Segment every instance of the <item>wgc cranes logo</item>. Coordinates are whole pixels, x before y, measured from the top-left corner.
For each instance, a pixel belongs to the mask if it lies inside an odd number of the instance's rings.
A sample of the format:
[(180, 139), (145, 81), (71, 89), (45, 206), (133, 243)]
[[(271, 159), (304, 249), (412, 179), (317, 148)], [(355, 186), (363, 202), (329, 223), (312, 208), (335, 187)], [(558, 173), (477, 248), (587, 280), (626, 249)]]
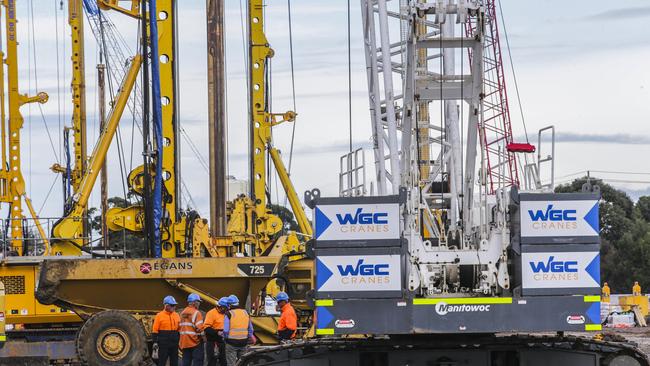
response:
[(321, 292), (358, 291), (399, 291), (401, 287), (401, 263), (399, 254), (392, 255), (359, 255), (337, 256), (318, 256), (316, 264), (316, 289)]
[(381, 204), (358, 204), (336, 205), (325, 205), (317, 206), (315, 210), (315, 239), (322, 241), (342, 241), (399, 239), (400, 235), (399, 210), (399, 203), (383, 203)]
[(524, 288), (594, 288), (600, 286), (600, 258), (598, 252), (587, 251), (589, 252), (555, 252), (551, 253), (537, 252), (528, 252), (522, 253), (522, 280)]
[(598, 237), (599, 233), (599, 211), (598, 200), (549, 201), (522, 201), (520, 213), (521, 231), (522, 238), (541, 237)]

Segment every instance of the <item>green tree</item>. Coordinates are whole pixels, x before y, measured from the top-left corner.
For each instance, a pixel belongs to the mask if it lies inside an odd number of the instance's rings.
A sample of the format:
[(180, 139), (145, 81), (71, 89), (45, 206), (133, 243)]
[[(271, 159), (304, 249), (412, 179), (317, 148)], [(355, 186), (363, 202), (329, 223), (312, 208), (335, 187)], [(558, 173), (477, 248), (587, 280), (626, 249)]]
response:
[(650, 196), (643, 196), (641, 197), (640, 197), (636, 204), (636, 208), (637, 208), (641, 216), (645, 221), (650, 222)]
[(619, 240), (632, 224), (634, 209), (634, 203), (626, 193), (617, 189), (597, 178), (590, 178), (584, 177), (576, 179), (570, 183), (556, 187), (555, 191), (559, 193), (574, 192), (581, 192), (584, 184), (588, 181), (592, 184), (600, 186), (601, 200), (599, 207), (600, 213), (600, 219), (601, 237), (610, 241), (615, 241)]
[[(107, 249), (117, 251), (124, 251), (126, 258), (140, 258), (148, 256), (147, 242), (141, 234), (128, 231), (129, 230), (121, 230), (119, 231), (109, 231)], [(96, 232), (101, 232), (101, 216), (100, 211), (93, 207), (88, 210), (89, 215), (90, 227)], [(122, 197), (115, 196), (108, 199), (108, 204), (109, 208), (118, 207), (125, 208), (138, 203), (132, 203)], [(104, 247), (101, 246), (94, 249), (101, 249)]]
[[(650, 198), (646, 198), (635, 205), (627, 194), (596, 178), (589, 178), (590, 183), (600, 186), (601, 196), (600, 208), (601, 246), (601, 272), (602, 280), (608, 282), (613, 292), (624, 293), (631, 293), (631, 286), (636, 279), (644, 289), (650, 286), (650, 235), (650, 224), (643, 214), (650, 212)], [(580, 192), (588, 177), (583, 177), (565, 185), (561, 185), (556, 188), (556, 192)]]
[(273, 204), (269, 204), (268, 206), (272, 213), (276, 215), (281, 219), (284, 224), (284, 231), (299, 231), (299, 227), (296, 221), (292, 212), (286, 207), (281, 205)]

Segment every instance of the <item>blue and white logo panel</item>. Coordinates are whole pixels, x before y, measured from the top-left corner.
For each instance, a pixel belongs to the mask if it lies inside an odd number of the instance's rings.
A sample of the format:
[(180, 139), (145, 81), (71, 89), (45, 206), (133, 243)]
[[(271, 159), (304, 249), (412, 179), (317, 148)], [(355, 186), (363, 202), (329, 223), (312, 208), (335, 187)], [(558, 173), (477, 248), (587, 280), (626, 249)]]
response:
[(564, 200), (560, 201), (522, 201), (520, 213), (521, 227), (521, 237), (591, 237), (599, 235), (599, 211), (598, 200)]
[(320, 292), (348, 292), (371, 291), (401, 291), (401, 266), (400, 255), (394, 255), (358, 255), (336, 256), (318, 256), (316, 264), (316, 290)]
[(600, 259), (599, 252), (570, 252), (538, 253), (533, 252), (529, 253), (522, 253), (522, 282), (523, 288), (591, 288), (600, 286)]
[(380, 204), (358, 204), (336, 205), (320, 205), (315, 208), (315, 239), (323, 241), (383, 240), (400, 238), (399, 203), (382, 203)]

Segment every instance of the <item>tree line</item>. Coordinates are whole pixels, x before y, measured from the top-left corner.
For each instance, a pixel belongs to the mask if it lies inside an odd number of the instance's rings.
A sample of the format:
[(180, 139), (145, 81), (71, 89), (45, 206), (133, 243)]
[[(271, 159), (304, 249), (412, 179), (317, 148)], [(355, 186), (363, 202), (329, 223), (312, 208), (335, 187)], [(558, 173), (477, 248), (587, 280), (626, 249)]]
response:
[(650, 289), (650, 196), (643, 196), (635, 203), (624, 191), (617, 189), (597, 178), (584, 178), (575, 179), (573, 182), (556, 187), (555, 192), (580, 192), (584, 183), (589, 182), (600, 187), (601, 199), (599, 206), (600, 214), (601, 260), (601, 282), (607, 282), (613, 293), (631, 293), (633, 282), (637, 280), (643, 289)]

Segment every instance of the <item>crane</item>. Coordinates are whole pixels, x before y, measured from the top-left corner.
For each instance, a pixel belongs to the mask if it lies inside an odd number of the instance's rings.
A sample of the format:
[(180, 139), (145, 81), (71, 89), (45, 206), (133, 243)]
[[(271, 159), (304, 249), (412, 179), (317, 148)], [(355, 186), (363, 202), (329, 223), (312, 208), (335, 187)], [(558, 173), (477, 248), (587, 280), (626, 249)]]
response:
[[(78, 353), (86, 362), (102, 355), (94, 343), (100, 336), (95, 325), (109, 323), (118, 328), (125, 325), (116, 321), (115, 312), (126, 313), (128, 322), (146, 319), (156, 312), (161, 294), (196, 292), (208, 303), (227, 293), (235, 293), (256, 303), (261, 302), (260, 293), (271, 293), (283, 285), (299, 299), (311, 288), (313, 262), (305, 257), (305, 242), (311, 237), (312, 229), (282, 161), (280, 151), (272, 145), (271, 131), (274, 126), (294, 120), (295, 112), (272, 113), (267, 103), (267, 63), (273, 52), (264, 33), (263, 0), (250, 0), (248, 6), (250, 118), (247, 125), (251, 130), (251, 193), (234, 199), (226, 212), (225, 234), (210, 235), (206, 220), (179, 210), (176, 202), (179, 179), (176, 100), (174, 96), (177, 80), (174, 65), (177, 59), (175, 33), (176, 1), (164, 0), (149, 5), (148, 9), (156, 9), (158, 37), (140, 3), (136, 1), (126, 4), (109, 1), (98, 2), (100, 8), (116, 10), (140, 21), (150, 37), (143, 37), (142, 46), (146, 50), (151, 40), (152, 56), (142, 58), (141, 72), (145, 75), (142, 92), (155, 91), (156, 72), (152, 59), (161, 60), (159, 73), (161, 109), (161, 127), (145, 155), (150, 167), (140, 166), (129, 174), (129, 189), (143, 198), (145, 204), (112, 209), (107, 213), (109, 230), (126, 229), (139, 234), (158, 227), (155, 221), (146, 219), (148, 207), (156, 206), (150, 195), (144, 194), (147, 187), (146, 179), (163, 178), (163, 219), (160, 224), (162, 252), (160, 257), (142, 259), (73, 259), (45, 260), (42, 265), (37, 297), (40, 302), (72, 309), (86, 321), (79, 332)], [(138, 73), (139, 56), (135, 55), (113, 107), (111, 115), (89, 160), (89, 168), (83, 178), (80, 192), (73, 197), (70, 211), (52, 229), (54, 251), (64, 254), (86, 250), (81, 236), (81, 214), (98, 175), (98, 170), (133, 87), (134, 75)], [(288, 197), (300, 231), (284, 234), (285, 223), (269, 210), (266, 190), (268, 185), (267, 154), (272, 161)], [(137, 304), (117, 303), (103, 295), (131, 287), (147, 299), (137, 298)], [(273, 340), (274, 319), (266, 317), (256, 317), (254, 323), (260, 331), (259, 336), (266, 342)], [(80, 282), (92, 283), (97, 296), (88, 297), (76, 287)], [(210, 72), (212, 78), (224, 80), (222, 68)], [(127, 352), (124, 359), (132, 360), (145, 354)], [(225, 172), (219, 172), (211, 178), (218, 182)], [(129, 334), (138, 345), (140, 334)], [(151, 90), (146, 76), (151, 71)], [(156, 143), (157, 137), (161, 137), (165, 143)], [(146, 116), (142, 125), (146, 132)]]
[[(176, 165), (178, 152), (174, 150), (177, 145), (177, 117), (172, 111), (175, 102), (174, 95), (176, 81), (173, 77), (174, 51), (172, 32), (165, 32), (164, 28), (173, 25), (173, 18), (158, 19), (162, 35), (158, 41), (161, 64), (162, 138), (165, 142), (162, 147), (162, 169), (164, 189), (164, 209), (166, 221), (162, 239), (162, 257), (191, 256), (201, 256), (202, 250), (214, 257), (227, 255), (226, 248), (236, 244), (241, 252), (245, 246), (254, 243), (254, 254), (267, 253), (273, 246), (274, 238), (283, 228), (282, 221), (268, 210), (266, 196), (266, 153), (271, 156), (300, 228), (304, 234), (310, 235), (311, 228), (280, 157), (280, 152), (271, 145), (271, 128), (283, 122), (294, 120), (295, 113), (291, 111), (279, 114), (267, 112), (264, 84), (266, 58), (272, 54), (261, 28), (261, 4), (251, 3), (251, 29), (250, 47), (252, 56), (251, 95), (252, 136), (251, 193), (249, 197), (242, 197), (234, 200), (226, 236), (210, 238), (204, 221), (194, 214), (187, 216), (179, 210), (176, 202), (179, 188)], [(82, 227), (75, 223), (80, 222), (79, 206), (86, 203), (82, 195), (74, 195), (73, 213), (55, 225), (53, 232), (57, 249), (56, 254), (78, 254), (83, 246)], [(106, 214), (110, 230), (125, 229), (140, 233), (147, 227), (144, 223), (144, 206), (137, 205), (125, 208), (113, 208)], [(142, 196), (145, 190), (144, 179), (146, 175), (144, 164), (129, 174), (128, 183), (132, 192)], [(104, 1), (98, 4), (107, 9), (113, 9), (134, 18), (140, 18), (138, 2), (131, 2), (129, 7), (123, 7), (116, 2)], [(169, 16), (173, 14), (167, 2), (160, 2), (160, 12)], [(293, 233), (289, 242), (296, 246), (300, 241)], [(193, 227), (192, 233), (188, 232), (187, 227)], [(87, 182), (94, 185), (94, 179)], [(196, 246), (190, 244), (196, 240)]]
[[(392, 343), (419, 348), (417, 334), (427, 337), (458, 335), (459, 342), (490, 344), (465, 334), (474, 333), (564, 331), (600, 331), (598, 187), (587, 187), (577, 195), (556, 194), (548, 189), (523, 189), (519, 184), (514, 154), (535, 150), (513, 143), (496, 29), (495, 2), (488, 0), (460, 0), (396, 2), (361, 0), (361, 8), (378, 196), (352, 197), (321, 197), (317, 188), (306, 195), (307, 205), (315, 210), (315, 237), (313, 248), (316, 265), (315, 303), (318, 335), (366, 334), (396, 336)], [(550, 276), (549, 263), (572, 263)], [(448, 360), (452, 363), (470, 363), (461, 356)], [(352, 341), (349, 347), (362, 347), (367, 344)], [(512, 353), (526, 352), (513, 344)]]
[[(146, 220), (148, 207), (147, 179), (173, 181), (162, 190), (177, 189), (179, 167), (166, 159), (178, 159), (177, 151), (167, 155), (166, 147), (178, 143), (174, 138), (174, 73), (151, 66), (154, 101), (161, 100), (161, 124), (152, 144), (151, 167), (142, 166), (130, 174), (130, 188), (144, 198), (146, 204), (111, 213), (113, 225), (140, 233), (147, 230), (170, 230), (162, 235), (161, 257), (129, 259), (67, 259), (43, 261), (37, 294), (39, 301), (72, 309), (85, 319), (76, 343), (80, 360), (89, 365), (108, 360), (137, 365), (147, 356), (146, 330), (163, 294), (179, 295), (194, 291), (211, 305), (217, 297), (233, 292), (259, 305), (259, 296), (273, 279), (311, 280), (311, 267), (316, 267), (314, 302), (317, 314), (314, 326), (317, 336), (360, 334), (382, 335), (378, 337), (320, 338), (254, 351), (242, 362), (291, 364), (292, 358), (306, 364), (352, 363), (404, 364), (424, 359), (425, 363), (508, 364), (534, 359), (540, 349), (548, 349), (548, 359), (561, 360), (572, 347), (528, 338), (515, 338), (510, 343), (462, 334), (510, 331), (599, 330), (595, 315), (599, 302), (596, 269), (598, 265), (598, 189), (570, 196), (524, 191), (495, 179), (493, 191), (487, 188), (484, 86), (486, 13), (482, 1), (401, 2), (398, 11), (388, 11), (386, 0), (361, 1), (376, 159), (380, 197), (321, 197), (317, 189), (306, 194), (306, 202), (315, 211), (315, 240), (305, 246), (294, 232), (282, 242), (275, 239), (283, 223), (268, 210), (266, 199), (266, 153), (272, 158), (304, 235), (312, 232), (271, 138), (272, 127), (295, 119), (295, 112), (273, 113), (266, 102), (266, 64), (273, 53), (264, 34), (263, 0), (248, 0), (251, 151), (250, 156), (251, 193), (237, 199), (228, 210), (213, 209), (229, 220), (211, 235), (202, 219), (180, 213), (166, 202), (175, 193), (163, 192), (164, 220)], [(157, 38), (156, 28), (172, 30), (176, 2), (169, 0), (148, 2), (156, 19), (148, 23), (144, 6), (133, 0), (129, 9), (107, 0), (103, 5), (141, 20), (145, 45), (151, 40), (151, 52), (133, 58), (107, 127), (90, 159), (91, 167), (102, 161), (139, 67), (147, 74), (149, 58), (175, 63), (173, 32), (167, 32), (171, 39)], [(97, 174), (88, 169), (71, 211), (56, 225), (57, 249), (83, 250), (83, 241), (78, 240), (81, 213)], [(566, 362), (597, 364), (606, 357), (640, 356), (628, 348), (587, 342)], [(550, 287), (533, 274), (552, 267), (578, 271), (589, 282)], [(576, 222), (581, 231), (559, 233), (539, 230), (541, 216)], [(472, 62), (463, 62), (468, 73), (457, 72), (454, 53), (458, 50), (472, 54)], [(473, 22), (470, 35), (455, 37), (452, 19), (462, 25)], [(399, 22), (401, 40), (392, 43), (388, 16)], [(110, 296), (119, 290), (139, 293), (138, 303)], [(212, 119), (222, 116), (215, 104), (211, 96)], [(255, 318), (257, 328), (274, 329), (261, 319)], [(209, 78), (223, 81), (219, 66)], [(432, 112), (432, 104), (441, 107), (440, 121)], [(223, 21), (223, 6), (214, 7), (220, 14), (209, 13)], [(304, 273), (292, 278), (291, 266)], [(156, 90), (156, 76), (160, 76), (160, 99)], [(527, 319), (530, 313), (543, 314), (539, 319)], [(394, 82), (392, 73), (397, 73), (402, 83)], [(142, 92), (150, 90), (146, 76)], [(223, 183), (221, 173), (212, 182)]]
[[(164, 199), (162, 199), (166, 221), (164, 225), (165, 229), (161, 231), (161, 252), (163, 257), (174, 257), (188, 253), (190, 241), (197, 238), (197, 245), (208, 243), (206, 222), (197, 217), (189, 217), (182, 213), (177, 202), (179, 195), (178, 173), (176, 168), (178, 151), (177, 132), (177, 117), (172, 110), (175, 104), (176, 82), (172, 75), (174, 71), (174, 59), (175, 51), (171, 29), (174, 18), (157, 19), (162, 29), (158, 41), (159, 56), (164, 60), (160, 62), (160, 82), (162, 121), (161, 139), (164, 145), (154, 145), (153, 149), (160, 155), (160, 168)], [(81, 221), (81, 208), (88, 200), (82, 195), (75, 195), (72, 199), (71, 209), (66, 218), (55, 225), (52, 232), (56, 242), (57, 253), (78, 255), (83, 247), (83, 227), (76, 223)], [(141, 204), (125, 208), (113, 208), (106, 213), (108, 228), (114, 231), (124, 229), (137, 232), (145, 231), (144, 212), (145, 208)], [(136, 168), (128, 175), (128, 184), (131, 191), (142, 197), (148, 187), (144, 185), (146, 176), (152, 174), (144, 170), (144, 166), (151, 166), (153, 156), (144, 157), (149, 162)], [(140, 19), (140, 3), (134, 0), (126, 7), (116, 1), (99, 1), (97, 5), (106, 10), (115, 10), (135, 19)], [(159, 14), (173, 14), (170, 2), (160, 2)], [(98, 175), (89, 174), (90, 181), (84, 182), (91, 191)], [(191, 233), (185, 229), (190, 226), (197, 229)], [(111, 136), (107, 135), (110, 144)], [(94, 7), (91, 12), (98, 11)], [(214, 249), (211, 254), (216, 255)]]
[(19, 90), (17, 23), (15, 2), (3, 3), (5, 8), (6, 58), (3, 52), (0, 56), (7, 65), (7, 94), (8, 121), (5, 112), (5, 95), (4, 89), (5, 77), (4, 68), (0, 73), (0, 81), (2, 88), (0, 95), (1, 110), (2, 166), (0, 170), (0, 184), (2, 188), (0, 192), (0, 202), (7, 203), (9, 216), (6, 224), (12, 228), (8, 236), (11, 240), (11, 249), (9, 255), (23, 256), (29, 254), (25, 244), (30, 242), (23, 240), (23, 235), (25, 220), (22, 203), (26, 204), (34, 223), (45, 246), (45, 252), (49, 251), (49, 245), (41, 225), (30, 199), (26, 196), (25, 185), (21, 165), (21, 130), (23, 126), (24, 120), (20, 110), (21, 106), (30, 103), (46, 103), (49, 97), (46, 93), (41, 92), (34, 96), (22, 95)]
[[(14, 1), (4, 1), (1, 5), (4, 9), (3, 48), (4, 52), (0, 52), (0, 57), (6, 67), (0, 68), (0, 139), (2, 166), (0, 170), (0, 202), (6, 204), (8, 217), (3, 226), (5, 240), (2, 255), (2, 266), (0, 266), (0, 278), (5, 286), (5, 313), (7, 324), (27, 324), (31, 327), (38, 323), (47, 325), (80, 322), (79, 317), (59, 307), (39, 304), (30, 288), (35, 285), (40, 261), (43, 257), (51, 254), (50, 240), (26, 191), (22, 168), (22, 130), (24, 123), (21, 107), (30, 103), (46, 103), (49, 98), (47, 93), (39, 92), (35, 95), (28, 95), (20, 92), (19, 77), (19, 43), (18, 34), (19, 14)], [(36, 229), (37, 236), (26, 235), (25, 230), (32, 227)], [(24, 212), (24, 203), (31, 217), (27, 219)]]
[[(69, 210), (70, 201), (72, 196), (78, 194), (83, 176), (86, 170), (87, 156), (86, 119), (85, 65), (84, 39), (83, 0), (68, 0), (68, 23), (70, 28), (71, 46), (71, 76), (72, 107), (71, 126), (65, 128), (65, 140), (69, 139), (68, 132), (72, 130), (72, 149), (73, 161), (67, 161), (65, 167), (57, 163), (52, 165), (51, 170), (62, 175), (64, 190), (64, 211)], [(88, 229), (84, 219), (79, 237), (86, 241)], [(83, 216), (86, 217), (85, 207)]]

